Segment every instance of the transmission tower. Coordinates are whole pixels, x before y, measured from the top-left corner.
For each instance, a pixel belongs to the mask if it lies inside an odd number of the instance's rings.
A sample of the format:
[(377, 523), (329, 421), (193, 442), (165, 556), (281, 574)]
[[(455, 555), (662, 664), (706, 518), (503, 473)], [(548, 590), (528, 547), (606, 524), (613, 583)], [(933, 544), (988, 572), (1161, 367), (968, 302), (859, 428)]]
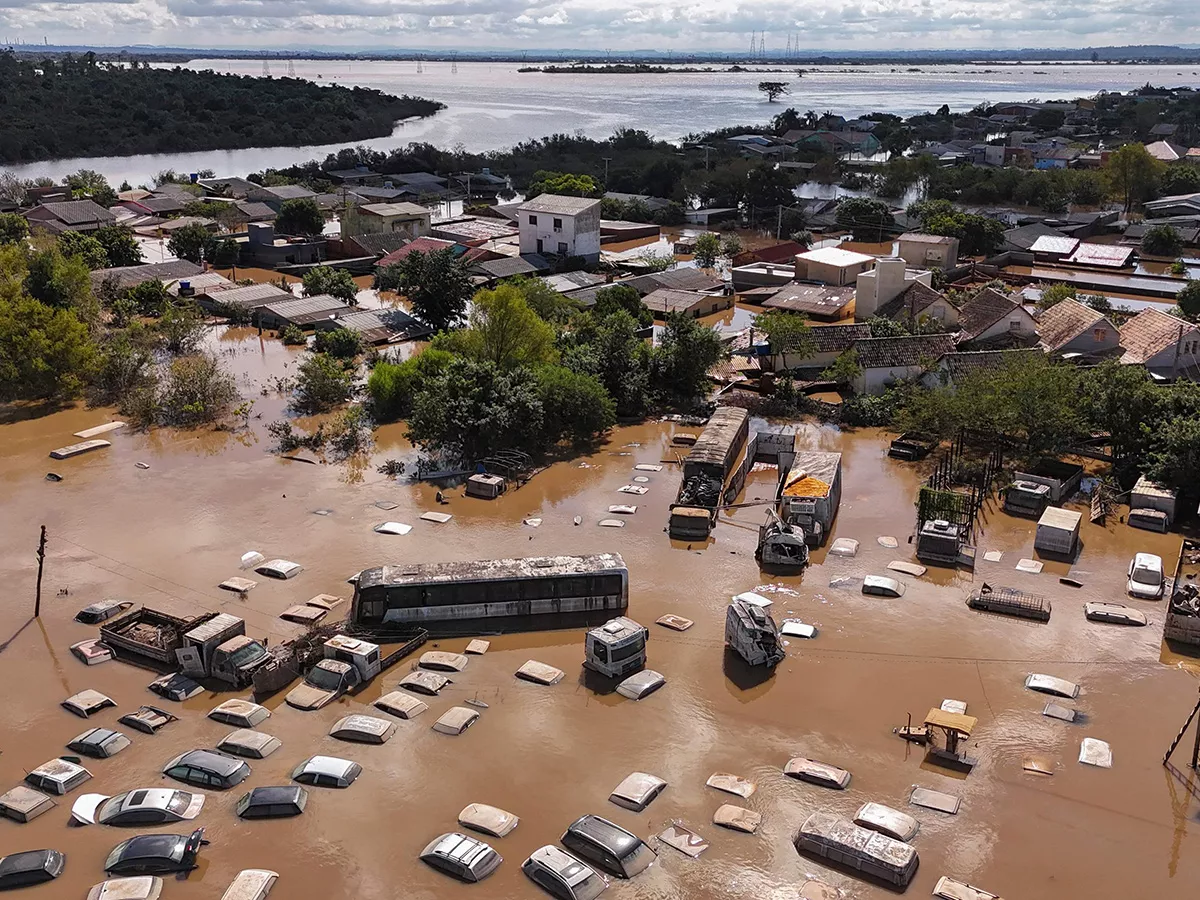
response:
[(765, 32), (760, 32), (759, 45), (759, 59), (765, 59), (766, 52), (765, 49)]
[(457, 51), (452, 51), (452, 58), (451, 73), (456, 75), (458, 71), (457, 66)]
[(296, 74), (295, 61), (289, 60), (287, 68), (287, 73), (288, 77), (292, 78), (296, 78)]
[(271, 77), (271, 70), (269, 61), (265, 56), (262, 63), (262, 77)]
[(756, 31), (752, 31), (750, 42), (750, 57), (752, 60), (755, 56), (756, 50), (756, 37), (757, 33)]

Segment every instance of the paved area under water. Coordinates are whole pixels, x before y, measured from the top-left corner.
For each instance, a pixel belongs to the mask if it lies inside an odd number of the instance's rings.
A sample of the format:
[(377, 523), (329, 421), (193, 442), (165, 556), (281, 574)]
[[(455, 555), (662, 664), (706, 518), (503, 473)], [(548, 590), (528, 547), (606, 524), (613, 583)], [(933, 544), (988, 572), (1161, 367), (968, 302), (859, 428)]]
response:
[[(1197, 778), (1165, 771), (1161, 757), (1196, 698), (1196, 663), (1167, 653), (1160, 641), (1164, 604), (1124, 599), (1124, 569), (1135, 550), (1155, 551), (1173, 567), (1179, 538), (1138, 532), (1118, 523), (1084, 527), (1082, 556), (1071, 570), (1083, 589), (1058, 584), (1068, 566), (1050, 562), (1038, 577), (1013, 570), (1032, 551), (1033, 523), (987, 508), (979, 548), (1004, 551), (1000, 563), (981, 562), (975, 573), (933, 569), (897, 599), (862, 596), (857, 586), (830, 588), (830, 578), (883, 572), (892, 559), (908, 559), (919, 468), (887, 459), (883, 433), (804, 426), (804, 445), (844, 452), (844, 496), (832, 536), (859, 539), (859, 557), (840, 560), (820, 551), (802, 576), (775, 579), (760, 573), (753, 556), (760, 511), (737, 510), (703, 547), (670, 542), (663, 529), (680, 474), (670, 464), (649, 476), (647, 495), (618, 494), (637, 464), (671, 458), (671, 423), (619, 428), (592, 455), (555, 465), (493, 503), (450, 493), (452, 521), (441, 526), (417, 519), (434, 506), (434, 487), (390, 481), (375, 473), (375, 462), (411, 455), (399, 425), (384, 428), (370, 467), (311, 465), (271, 457), (262, 428), (283, 402), (264, 396), (250, 432), (112, 434), (112, 448), (56, 463), (45, 454), (107, 418), (105, 410), (71, 410), (0, 426), (0, 573), (6, 596), (0, 608), (0, 790), (6, 790), (89, 726), (107, 726), (142, 702), (169, 706), (181, 718), (152, 737), (132, 732), (133, 746), (113, 759), (87, 762), (95, 777), (32, 824), (0, 823), (1, 852), (53, 846), (68, 853), (66, 873), (55, 885), (25, 891), (31, 897), (83, 897), (111, 848), (137, 830), (68, 826), (70, 804), (79, 794), (160, 785), (162, 764), (186, 749), (214, 746), (229, 729), (204, 717), (208, 709), (234, 694), (205, 694), (179, 705), (159, 700), (145, 688), (153, 674), (120, 662), (85, 668), (67, 649), (96, 630), (71, 621), (80, 606), (111, 596), (183, 613), (222, 609), (246, 617), (250, 633), (277, 641), (296, 633), (277, 613), (320, 592), (349, 596), (348, 575), (376, 563), (620, 551), (630, 570), (630, 615), (652, 629), (648, 665), (666, 675), (667, 687), (639, 703), (590, 691), (582, 679), (583, 630), (501, 636), (385, 746), (344, 744), (326, 735), (332, 723), (392, 690), (411, 660), (387, 672), (361, 694), (308, 714), (285, 706), (282, 692), (265, 701), (274, 714), (260, 728), (284, 743), (239, 789), (211, 793), (199, 821), (211, 841), (191, 877), (165, 885), (167, 900), (217, 897), (242, 867), (278, 870), (281, 897), (527, 898), (541, 894), (518, 870), (522, 860), (585, 812), (603, 815), (645, 837), (680, 819), (712, 842), (698, 861), (661, 846), (658, 865), (629, 882), (614, 882), (606, 896), (617, 898), (796, 898), (807, 879), (821, 878), (849, 897), (885, 897), (891, 892), (796, 854), (789, 839), (808, 813), (828, 808), (849, 816), (869, 799), (912, 811), (920, 821), (921, 867), (908, 893), (927, 897), (939, 875), (949, 875), (1011, 898), (1185, 897), (1200, 879)], [(461, 886), (418, 862), (418, 852), (472, 801), (498, 805), (522, 817), (516, 832), (491, 842), (506, 860), (486, 883)], [(776, 619), (792, 614), (820, 627), (816, 640), (790, 642), (787, 659), (768, 677), (754, 676), (723, 650), (723, 610), (731, 594), (756, 588), (773, 597)], [(308, 809), (296, 820), (242, 822), (232, 808), (248, 787), (285, 783), (294, 764), (317, 752), (361, 761), (365, 774), (347, 791), (311, 788)], [(946, 699), (964, 700), (980, 722), (968, 748), (980, 761), (966, 778), (929, 764), (891, 730)], [(1041, 592), (1054, 600), (1053, 618), (1044, 625), (971, 612), (964, 597), (981, 580)], [(290, 582), (264, 580), (243, 600), (217, 589), (249, 549), (298, 561), (306, 570)], [(1069, 725), (1040, 715), (1047, 698), (1022, 688), (1030, 671), (1079, 681), (1084, 723)], [(249, 380), (294, 358), (295, 352), (236, 330), (225, 336), (232, 367)], [(799, 754), (852, 770), (850, 789), (837, 793), (786, 779), (780, 768)], [(640, 815), (609, 804), (608, 792), (635, 769), (667, 779), (665, 792)], [(1138, 630), (1086, 622), (1081, 607), (1089, 599), (1129, 602), (1147, 613), (1151, 624)], [(458, 738), (436, 734), (429, 727), (444, 710), (471, 697), (490, 704), (475, 726)], [(760, 833), (746, 836), (711, 825), (714, 809), (731, 800), (763, 813)], [(59, 708), (60, 700), (87, 687), (106, 692), (119, 704), (85, 722)], [(906, 806), (912, 784), (961, 795), (963, 809), (954, 817)], [(569, 677), (551, 688), (518, 681), (512, 673), (530, 657), (560, 667)], [(744, 803), (703, 784), (716, 771), (755, 780), (758, 791)], [(41, 620), (32, 621), (37, 526), (49, 533)], [(1075, 761), (1085, 735), (1110, 742), (1113, 769), (1091, 769)], [(597, 526), (617, 502), (638, 504), (622, 530)], [(668, 611), (696, 619), (692, 630), (676, 634), (651, 623)], [(1053, 776), (1025, 775), (1022, 763), (1034, 751), (1054, 759)], [(412, 523), (408, 536), (388, 537), (371, 531), (384, 519)], [(753, 474), (748, 497), (767, 497), (776, 473)], [(899, 538), (898, 551), (878, 545), (881, 534)], [(441, 649), (462, 650), (466, 638), (439, 642)]]

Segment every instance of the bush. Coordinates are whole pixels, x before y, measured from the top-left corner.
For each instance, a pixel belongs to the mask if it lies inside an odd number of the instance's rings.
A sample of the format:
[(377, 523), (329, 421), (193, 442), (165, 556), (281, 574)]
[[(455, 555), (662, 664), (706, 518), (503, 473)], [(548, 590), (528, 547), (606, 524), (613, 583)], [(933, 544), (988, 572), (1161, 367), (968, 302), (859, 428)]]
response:
[(1182, 250), (1183, 246), (1182, 238), (1172, 226), (1164, 224), (1151, 227), (1145, 233), (1141, 241), (1141, 247), (1144, 252), (1151, 255), (1177, 257)]
[(204, 321), (199, 309), (193, 302), (167, 302), (159, 321), (154, 325), (164, 347), (169, 353), (186, 355), (192, 353), (199, 347), (204, 335)]
[(355, 305), (358, 287), (348, 270), (324, 266), (317, 266), (303, 275), (303, 295), (309, 297), (327, 294)]
[(433, 348), (428, 349), (400, 363), (381, 361), (372, 370), (367, 383), (367, 391), (372, 403), (372, 414), (377, 421), (384, 422), (395, 421), (410, 415), (414, 395), (423, 380), (441, 373), (455, 358), (451, 353)]
[(333, 357), (341, 359), (355, 359), (363, 350), (362, 341), (357, 333), (345, 328), (341, 327), (326, 331), (318, 331), (315, 336), (314, 348), (317, 353), (325, 353)]
[(289, 324), (279, 333), (281, 341), (286, 345), (293, 346), (303, 346), (307, 344), (307, 337), (304, 331), (298, 326), (294, 324)]
[(696, 264), (702, 268), (711, 268), (715, 265), (721, 249), (720, 237), (714, 232), (706, 232), (695, 238), (693, 253)]
[(322, 353), (308, 355), (300, 364), (295, 391), (296, 408), (305, 413), (318, 413), (328, 411), (350, 399), (352, 387), (351, 373), (345, 370), (339, 362)]
[(140, 316), (155, 317), (162, 315), (166, 307), (172, 302), (172, 298), (161, 281), (157, 279), (149, 279), (123, 291), (122, 298), (132, 304)]
[(547, 442), (555, 443), (566, 439), (575, 444), (582, 444), (592, 440), (616, 424), (615, 403), (596, 377), (577, 373), (558, 365), (541, 366), (536, 372), (538, 395), (543, 407)]
[(891, 424), (899, 411), (902, 395), (900, 391), (890, 390), (881, 395), (857, 395), (844, 401), (842, 407), (841, 422), (848, 426), (875, 427), (883, 427)]
[(205, 354), (178, 358), (171, 362), (160, 376), (157, 372), (149, 378), (145, 386), (129, 395), (122, 407), (142, 426), (157, 424), (184, 427), (194, 427), (216, 421), (227, 413), (238, 395), (235, 381), (215, 357)]
[(324, 215), (316, 201), (310, 198), (290, 199), (282, 204), (275, 222), (276, 231), (281, 234), (310, 236), (322, 234), (325, 224)]
[(1200, 280), (1189, 279), (1183, 288), (1177, 296), (1177, 302), (1178, 308), (1185, 318), (1196, 322), (1200, 317)]

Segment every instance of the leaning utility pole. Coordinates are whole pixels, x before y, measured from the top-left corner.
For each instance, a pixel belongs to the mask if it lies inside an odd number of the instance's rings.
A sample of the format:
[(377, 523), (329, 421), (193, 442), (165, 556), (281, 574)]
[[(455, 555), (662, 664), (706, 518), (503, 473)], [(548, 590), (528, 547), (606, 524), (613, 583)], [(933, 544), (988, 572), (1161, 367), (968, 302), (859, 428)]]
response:
[[(1198, 701), (1175, 738), (1163, 759), (1163, 766), (1168, 765), (1171, 756), (1183, 738), (1189, 727), (1200, 712), (1200, 701)], [(1195, 771), (1200, 761), (1200, 721), (1196, 728), (1196, 736), (1190, 766)]]
[(38, 566), (38, 570), (36, 584), (35, 607), (34, 618), (38, 618), (40, 614), (41, 592), (45, 554), (46, 540), (46, 526), (42, 525), (40, 531), (40, 538), (37, 552)]

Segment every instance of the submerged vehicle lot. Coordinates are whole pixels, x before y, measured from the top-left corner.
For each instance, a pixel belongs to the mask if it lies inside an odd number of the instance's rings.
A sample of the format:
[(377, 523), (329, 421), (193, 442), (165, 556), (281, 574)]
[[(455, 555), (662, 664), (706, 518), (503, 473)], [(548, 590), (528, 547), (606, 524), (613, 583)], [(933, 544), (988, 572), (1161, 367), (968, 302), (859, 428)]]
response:
[[(114, 727), (118, 716), (152, 701), (180, 717), (154, 736), (129, 731), (133, 744), (115, 760), (89, 760), (89, 790), (111, 794), (159, 782), (164, 763), (189, 749), (215, 746), (230, 728), (205, 716), (218, 702), (247, 692), (207, 692), (178, 704), (156, 699), (146, 689), (154, 674), (117, 661), (86, 667), (66, 649), (97, 631), (72, 620), (79, 608), (110, 596), (185, 614), (224, 610), (247, 619), (247, 632), (275, 644), (302, 631), (277, 614), (321, 592), (348, 598), (350, 574), (383, 563), (619, 552), (630, 570), (629, 617), (651, 629), (647, 661), (668, 683), (640, 703), (597, 690), (582, 671), (585, 629), (495, 636), (479, 656), (383, 746), (348, 744), (327, 735), (334, 723), (395, 689), (410, 660), (316, 712), (290, 709), (281, 691), (263, 700), (273, 716), (259, 727), (284, 743), (235, 791), (213, 794), (197, 822), (210, 842), (190, 878), (167, 886), (177, 900), (218, 896), (242, 868), (269, 868), (282, 874), (276, 891), (385, 900), (401, 885), (412, 898), (526, 898), (534, 892), (519, 863), (585, 813), (604, 816), (645, 840), (678, 818), (712, 845), (698, 860), (668, 850), (651, 868), (605, 893), (613, 898), (794, 898), (810, 877), (835, 885), (849, 898), (893, 896), (880, 887), (796, 853), (791, 838), (811, 813), (827, 810), (847, 819), (871, 800), (915, 815), (921, 864), (908, 892), (926, 897), (943, 874), (1012, 898), (1058, 898), (1065, 883), (1076, 896), (1178, 896), (1200, 878), (1197, 800), (1158, 763), (1195, 700), (1198, 666), (1161, 645), (1164, 603), (1124, 597), (1126, 569), (1134, 552), (1156, 553), (1172, 570), (1179, 538), (1131, 529), (1113, 519), (1105, 528), (1082, 524), (1082, 555), (1074, 566), (1048, 560), (1036, 577), (1013, 568), (1033, 551), (1035, 521), (1005, 516), (994, 499), (985, 507), (977, 571), (931, 568), (923, 578), (899, 574), (904, 597), (863, 596), (860, 579), (907, 558), (921, 466), (886, 458), (890, 434), (812, 426), (798, 429), (808, 448), (842, 453), (842, 501), (831, 535), (861, 542), (854, 559), (814, 549), (808, 570), (784, 577), (761, 574), (753, 558), (762, 511), (751, 507), (722, 516), (708, 545), (671, 541), (663, 531), (681, 477), (675, 465), (654, 473), (622, 530), (597, 526), (637, 465), (673, 457), (669, 422), (621, 428), (592, 456), (556, 464), (519, 489), (488, 502), (448, 491), (449, 506), (435, 506), (435, 486), (390, 481), (365, 470), (282, 461), (226, 434), (117, 434), (106, 452), (50, 464), (45, 454), (103, 414), (77, 410), (1, 426), (0, 574), (10, 594), (0, 613), (1, 791), (20, 782), (26, 770), (60, 754), (84, 726), (58, 703), (90, 687), (118, 702), (88, 719), (88, 727)], [(421, 864), (417, 855), (471, 803), (490, 803), (521, 817), (520, 827), (492, 844), (505, 860), (483, 887), (459, 884)], [(768, 675), (745, 666), (723, 648), (725, 608), (732, 596), (752, 589), (770, 598), (777, 622), (791, 614), (819, 627), (816, 640), (790, 640), (786, 658)], [(110, 829), (65, 830), (67, 803), (25, 825), (0, 820), (6, 850), (57, 848), (70, 857), (55, 896), (84, 896), (116, 841)], [(364, 773), (345, 791), (313, 791), (303, 817), (268, 822), (239, 821), (233, 807), (245, 789), (287, 783), (293, 766), (315, 753), (354, 759)], [(979, 761), (968, 777), (923, 762), (923, 751), (896, 738), (890, 730), (945, 699), (963, 700), (979, 721), (968, 750)], [(1054, 601), (1054, 617), (1045, 624), (971, 611), (964, 599), (984, 581), (1033, 591)], [(704, 786), (713, 771), (738, 773), (759, 786), (742, 804), (764, 816), (756, 835), (734, 833), (711, 824), (723, 795)], [(305, 571), (288, 581), (264, 580), (244, 599), (216, 588), (250, 547), (302, 562)], [(1023, 688), (1030, 672), (1079, 682), (1081, 724), (1044, 718), (1045, 697)], [(850, 788), (836, 793), (784, 777), (781, 768), (799, 755), (851, 770)], [(643, 813), (607, 802), (613, 787), (634, 770), (657, 775), (669, 785)], [(1085, 620), (1082, 605), (1091, 600), (1127, 603), (1148, 615), (1148, 627), (1128, 630)], [(472, 727), (452, 739), (431, 731), (437, 717), (473, 698), (489, 704)], [(35, 572), (29, 560), (42, 521), (50, 533), (41, 619), (29, 624)], [(956, 817), (906, 805), (913, 784), (961, 797)], [(1112, 745), (1113, 769), (1082, 767), (1076, 760), (1083, 737), (1098, 737)], [(517, 680), (512, 674), (531, 657), (568, 673), (552, 687)], [(404, 537), (375, 534), (379, 499), (398, 504), (387, 517), (415, 525)], [(397, 430), (382, 430), (378, 458), (409, 453)], [(752, 473), (745, 500), (772, 494), (777, 474)], [(1031, 751), (1052, 757), (1054, 775), (1028, 775), (1022, 765)], [(696, 621), (678, 633), (652, 623), (672, 612)], [(438, 641), (428, 648), (463, 653), (464, 637)], [(431, 508), (454, 514), (444, 525), (418, 520)], [(899, 537), (898, 550), (877, 543), (884, 534)], [(983, 550), (1003, 551), (1000, 562), (983, 561)], [(1082, 590), (1057, 583), (1069, 570)], [(65, 481), (43, 481), (51, 464)]]

